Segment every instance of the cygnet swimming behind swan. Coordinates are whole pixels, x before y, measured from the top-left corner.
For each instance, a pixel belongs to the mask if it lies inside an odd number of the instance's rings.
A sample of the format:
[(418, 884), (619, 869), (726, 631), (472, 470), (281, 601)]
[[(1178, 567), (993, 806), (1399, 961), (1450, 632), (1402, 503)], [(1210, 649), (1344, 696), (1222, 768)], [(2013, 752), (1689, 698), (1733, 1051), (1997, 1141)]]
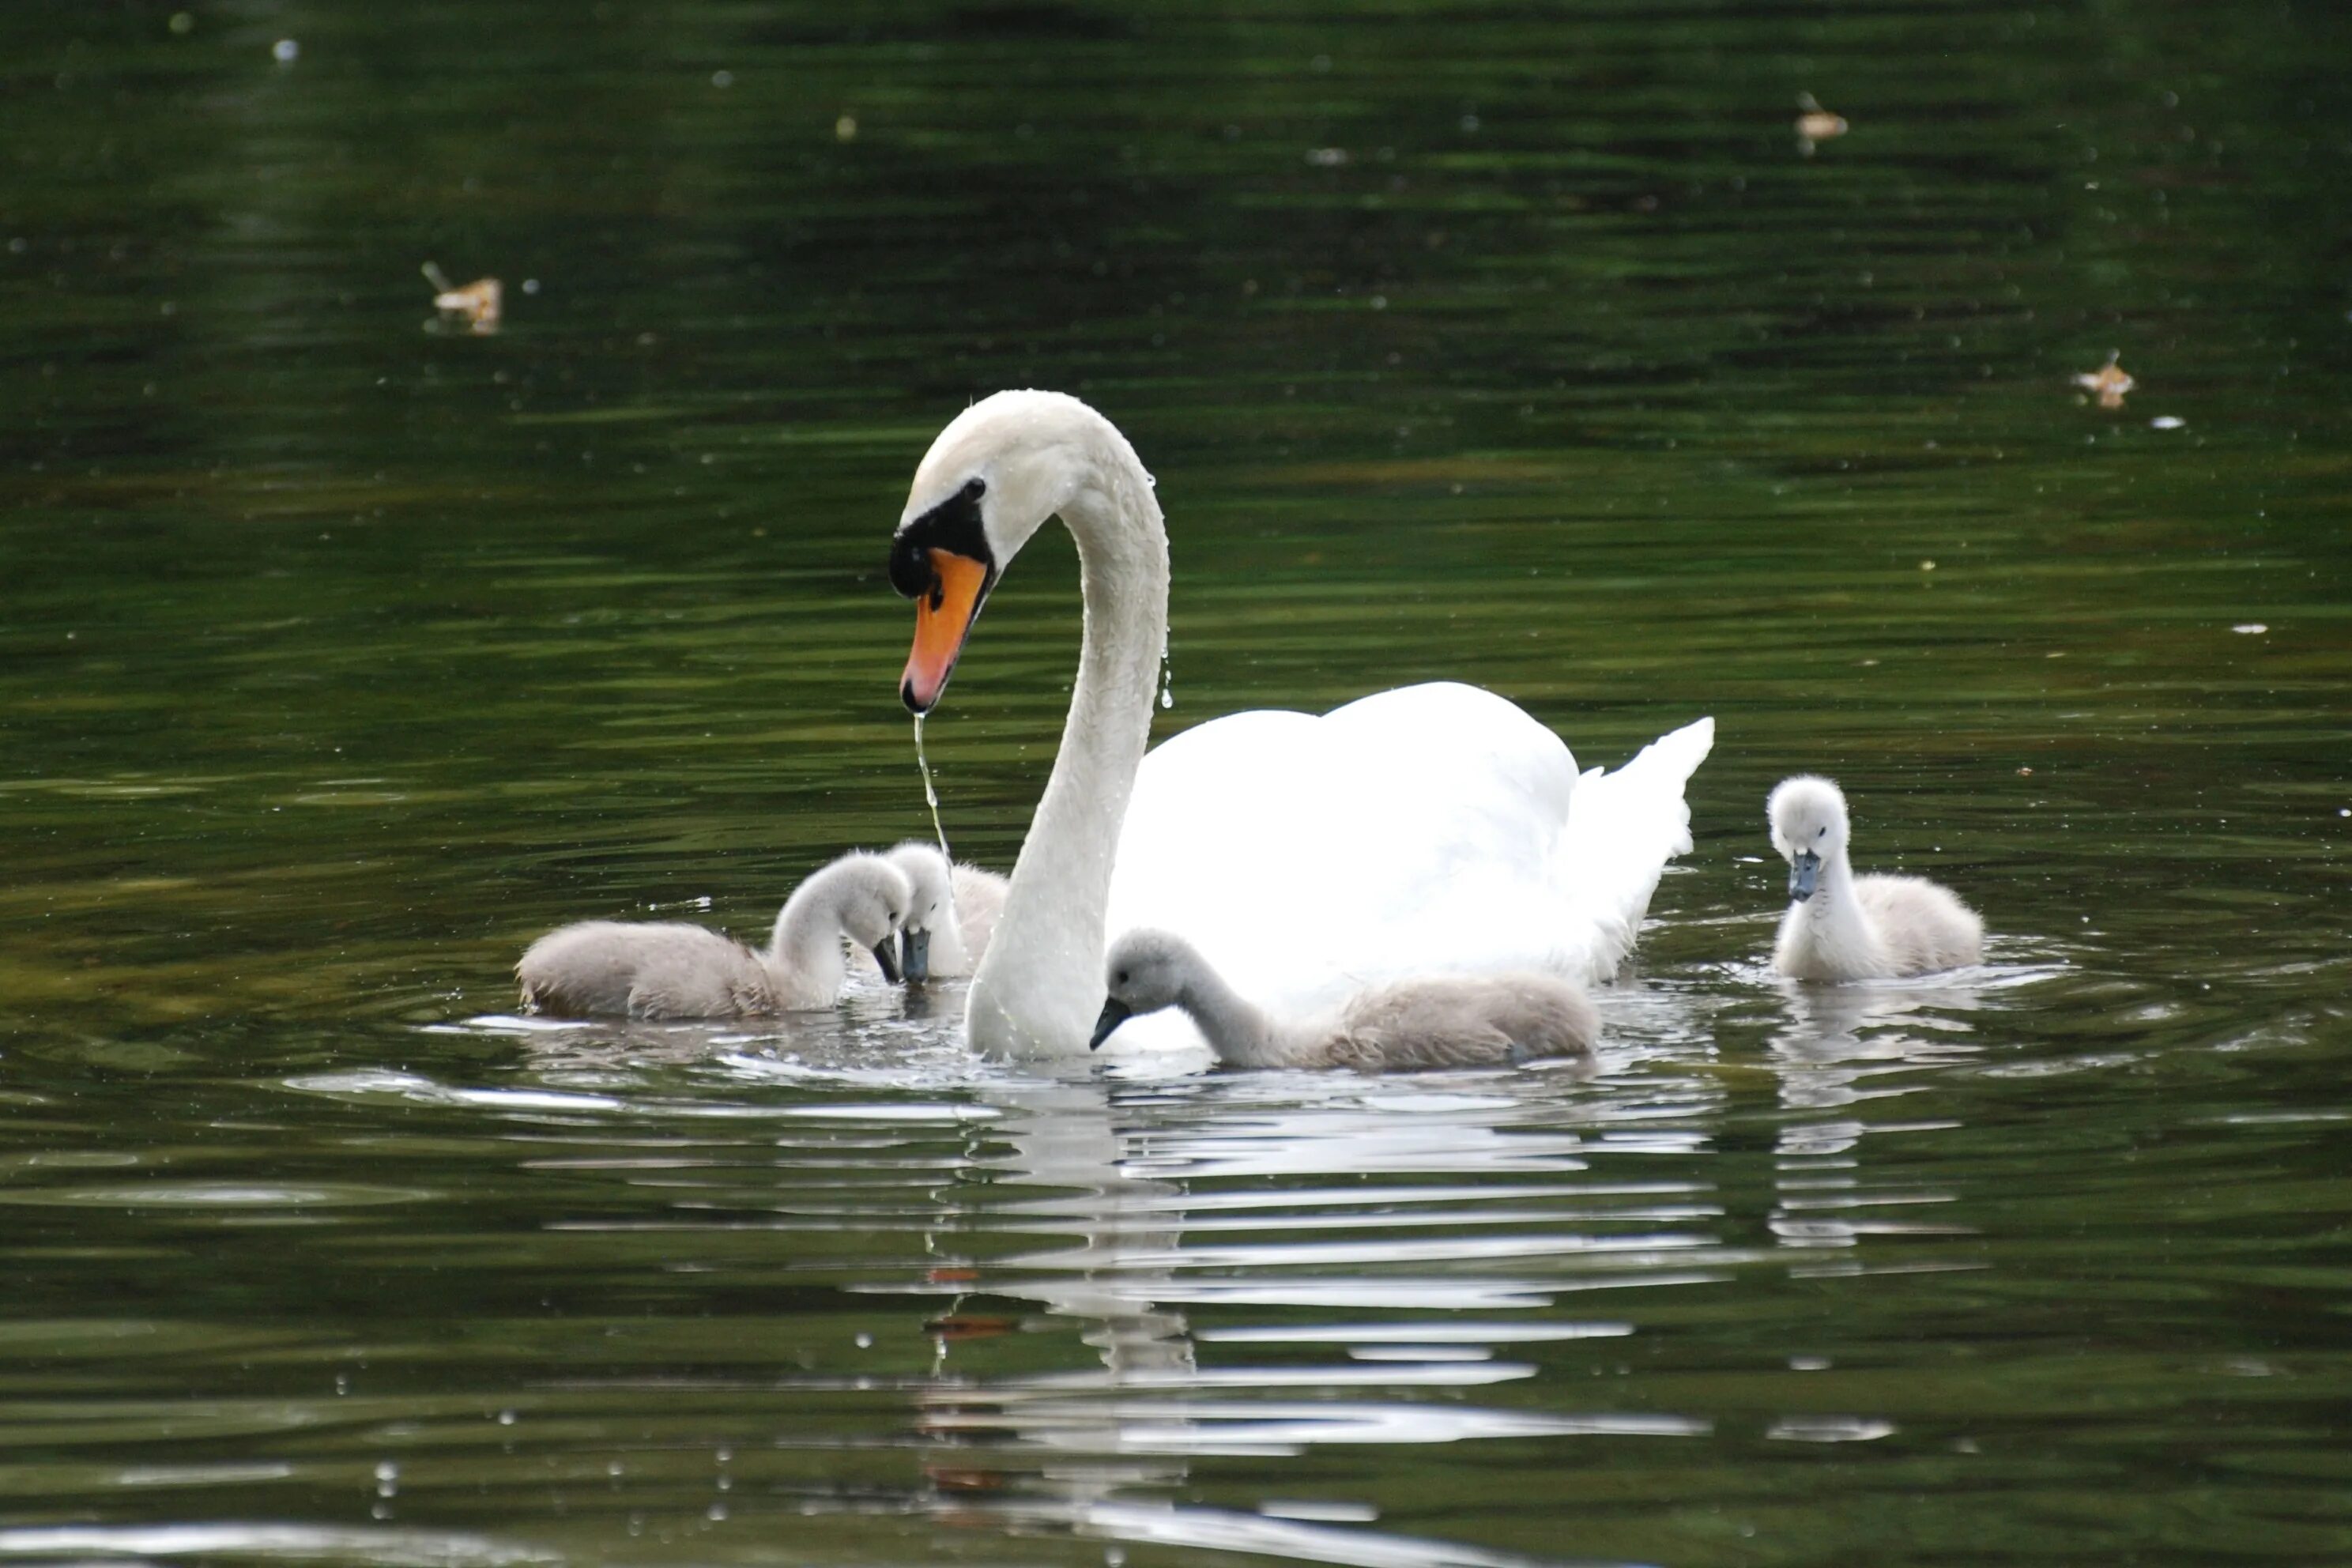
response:
[[(897, 845), (884, 857), (907, 875), (914, 894), (903, 937), (905, 976), (908, 981), (970, 975), (985, 952), (1003, 906), (1008, 881), (1003, 876), (962, 863), (951, 863), (933, 844), (918, 840)], [(871, 970), (871, 963), (861, 954), (851, 955), (860, 971)]]
[(1845, 799), (1834, 782), (1816, 775), (1797, 775), (1782, 781), (1769, 797), (1768, 815), (1773, 845), (1790, 864), (1790, 905), (1780, 927), (1773, 963), (1782, 973), (1800, 979), (1842, 981), (1906, 976), (1977, 963), (1982, 952), (1982, 920), (1950, 890), (1927, 879), (1897, 875), (1854, 876), (1848, 862), (1850, 823)]
[(834, 1005), (845, 980), (844, 936), (870, 951), (887, 980), (898, 980), (898, 937), (914, 900), (905, 872), (880, 856), (854, 852), (813, 873), (795, 889), (779, 914), (768, 948), (760, 951), (689, 922), (586, 921), (568, 925), (534, 942), (516, 965), (523, 1012), (582, 1017), (622, 1017), (653, 1021), (760, 1016)]
[(1107, 1000), (1089, 1045), (1097, 1048), (1128, 1017), (1174, 1006), (1189, 1015), (1223, 1064), (1245, 1068), (1348, 1068), (1367, 1073), (1518, 1065), (1540, 1058), (1590, 1058), (1599, 1023), (1592, 1005), (1579, 988), (1553, 975), (1537, 973), (1435, 976), (1390, 983), (1360, 992), (1333, 1015), (1304, 1022), (1281, 1021), (1235, 994), (1189, 943), (1169, 932), (1147, 929), (1128, 932), (1113, 944), (1106, 963)]

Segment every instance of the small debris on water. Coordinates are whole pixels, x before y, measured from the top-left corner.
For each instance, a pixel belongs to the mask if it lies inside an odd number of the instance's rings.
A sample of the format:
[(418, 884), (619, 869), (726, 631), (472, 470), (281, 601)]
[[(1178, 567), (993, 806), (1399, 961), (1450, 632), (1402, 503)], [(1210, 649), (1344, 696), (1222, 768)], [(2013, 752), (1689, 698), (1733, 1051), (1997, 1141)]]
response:
[(193, 31), (196, 24), (196, 19), (192, 13), (183, 11), (174, 14), (170, 17), (168, 25), (169, 30), (175, 35), (184, 36)]
[(2269, 629), (2266, 624), (2258, 622), (2250, 622), (2233, 625), (2231, 630), (2238, 635), (2257, 636), (2266, 634)]
[(489, 335), (498, 331), (502, 312), (502, 286), (499, 278), (485, 276), (462, 286), (453, 285), (436, 263), (428, 259), (420, 269), (436, 291), (434, 303), (445, 321), (462, 322), (476, 335)]
[(2152, 418), (2149, 423), (2151, 428), (2161, 431), (2176, 430), (2184, 427), (2186, 422), (2182, 418), (2171, 416), (2162, 416)]
[(278, 39), (272, 47), (272, 57), (279, 65), (290, 65), (299, 58), (300, 47), (298, 40), (289, 37)]
[(2019, 766), (2016, 771), (2018, 776), (2024, 777), (2032, 776), (2034, 771), (2030, 765)]
[(1306, 160), (1309, 164), (1319, 167), (1337, 167), (1345, 165), (1349, 160), (1349, 155), (1346, 149), (1339, 147), (1324, 147), (1307, 150)]
[(855, 1336), (854, 1342), (858, 1349), (871, 1349), (874, 1343), (874, 1339), (871, 1333), (862, 1331)]
[(2136, 379), (2119, 367), (2120, 349), (2112, 352), (2108, 363), (2095, 373), (2075, 374), (2071, 380), (2075, 385), (2094, 394), (2100, 408), (2114, 410), (2123, 408), (2126, 395), (2136, 387)]
[(1823, 109), (1811, 92), (1801, 92), (1796, 99), (1801, 113), (1794, 123), (1800, 153), (1811, 157), (1819, 142), (1838, 138), (1847, 133), (1850, 125), (1844, 117)]
[(858, 132), (858, 123), (855, 117), (844, 112), (836, 120), (834, 129), (837, 142), (845, 143), (855, 140)]

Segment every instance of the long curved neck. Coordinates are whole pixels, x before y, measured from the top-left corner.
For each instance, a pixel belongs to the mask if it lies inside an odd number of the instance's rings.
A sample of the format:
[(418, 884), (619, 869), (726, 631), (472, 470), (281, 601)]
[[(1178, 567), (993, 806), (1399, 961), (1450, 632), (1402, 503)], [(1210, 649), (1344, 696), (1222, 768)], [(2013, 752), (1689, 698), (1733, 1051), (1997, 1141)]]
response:
[(761, 955), (793, 991), (819, 992), (830, 995), (837, 993), (845, 976), (844, 943), (838, 903), (819, 877), (802, 883), (780, 911), (767, 951)]
[(1848, 854), (1843, 847), (1823, 859), (1813, 897), (1798, 906), (1808, 938), (1821, 951), (1847, 954), (1860, 953), (1874, 946), (1877, 940), (1857, 895)]
[(1221, 976), (1202, 966), (1188, 979), (1180, 1006), (1192, 1019), (1220, 1060), (1230, 1066), (1257, 1068), (1292, 1065), (1297, 1052), (1269, 1016), (1233, 990)]
[(973, 1047), (994, 1056), (1083, 1056), (1102, 1000), (1106, 905), (1121, 825), (1148, 740), (1158, 668), (1165, 645), (1169, 571), (1165, 528), (1149, 478), (1123, 437), (1104, 421), (1088, 440), (1089, 470), (1059, 513), (1078, 546), (1084, 605), (1082, 652), (1060, 750), (1012, 877), (1003, 909), (971, 988), (966, 1027)]

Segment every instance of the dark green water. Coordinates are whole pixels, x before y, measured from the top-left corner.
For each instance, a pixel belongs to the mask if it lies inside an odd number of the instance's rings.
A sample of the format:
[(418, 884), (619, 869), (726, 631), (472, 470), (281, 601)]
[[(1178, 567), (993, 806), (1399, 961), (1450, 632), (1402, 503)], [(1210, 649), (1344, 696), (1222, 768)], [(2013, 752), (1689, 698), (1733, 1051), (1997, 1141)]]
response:
[[(2172, 1563), (2352, 1562), (2352, 22), (2329, 5), (16, 5), (0, 12), (0, 1561), (1201, 1563)], [(972, 395), (1021, 384), (1077, 391), (1118, 420), (1155, 470), (1174, 537), (1173, 729), (1251, 704), (1312, 706), (1435, 675), (1506, 691), (1601, 763), (1700, 711), (1722, 727), (1692, 795), (1700, 845), (1660, 891), (1639, 977), (1605, 995), (1606, 1071), (1592, 1079), (1035, 1079), (966, 1058), (952, 989), (743, 1033), (527, 1030), (499, 1023), (520, 945), (562, 920), (657, 910), (753, 929), (810, 865), (926, 826), (896, 684), (911, 618), (881, 577), (887, 536), (929, 437)], [(1760, 802), (1800, 767), (1845, 782), (1865, 864), (1932, 870), (1987, 911), (1993, 963), (1913, 988), (1783, 989), (1762, 967), (1782, 889)], [(958, 849), (1008, 866), (1052, 754), (1077, 635), (1072, 552), (1054, 535), (1024, 554), (929, 732)], [(425, 263), (506, 280), (501, 331), (434, 331)], [(2117, 352), (2139, 386), (2111, 411), (2069, 384)], [(1806, 155), (1792, 130), (1801, 92), (1852, 123)]]

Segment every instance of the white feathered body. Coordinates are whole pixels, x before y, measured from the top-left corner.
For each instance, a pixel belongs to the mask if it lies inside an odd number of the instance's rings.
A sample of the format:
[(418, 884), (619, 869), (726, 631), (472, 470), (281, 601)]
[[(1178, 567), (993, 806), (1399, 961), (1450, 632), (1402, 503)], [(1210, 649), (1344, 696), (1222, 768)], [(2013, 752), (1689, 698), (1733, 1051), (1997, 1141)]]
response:
[(1361, 994), (1345, 1006), (1337, 1023), (1321, 1031), (1315, 1049), (1330, 1065), (1370, 1073), (1517, 1065), (1538, 1060), (1589, 1058), (1599, 1029), (1597, 1012), (1584, 994), (1552, 974), (1506, 973), (1471, 976), (1446, 976), (1403, 982)]
[(1811, 899), (1791, 903), (1780, 926), (1774, 965), (1782, 973), (1800, 979), (1843, 981), (1916, 975), (1979, 962), (1982, 946), (1982, 919), (1948, 889), (1926, 879), (1894, 874), (1836, 875), (1825, 867), (1822, 885)]
[[(1414, 974), (1531, 970), (1586, 984), (1610, 977), (1629, 951), (1668, 858), (1692, 847), (1684, 784), (1712, 745), (1713, 721), (1702, 719), (1655, 742), (1619, 771), (1579, 773), (1570, 750), (1548, 729), (1503, 697), (1465, 684), (1434, 683), (1378, 693), (1320, 716), (1273, 710), (1236, 713), (1177, 735), (1144, 758), (1119, 840), (1106, 922), (1110, 939), (1137, 927), (1161, 927), (1187, 938), (1235, 989), (1280, 1017), (1328, 1014), (1372, 985)], [(1138, 1019), (1120, 1034), (1125, 1045), (1168, 1048), (1203, 1043), (1189, 1019), (1173, 1011)]]
[(974, 965), (984, 956), (1003, 906), (1009, 879), (1002, 874), (959, 862), (952, 868), (951, 886), (961, 938), (969, 963)]
[(569, 1017), (620, 1017), (652, 1021), (748, 1017), (831, 1005), (837, 995), (840, 973), (795, 975), (765, 955), (715, 931), (686, 922), (584, 921), (566, 926), (534, 942), (516, 966), (524, 1011)]

